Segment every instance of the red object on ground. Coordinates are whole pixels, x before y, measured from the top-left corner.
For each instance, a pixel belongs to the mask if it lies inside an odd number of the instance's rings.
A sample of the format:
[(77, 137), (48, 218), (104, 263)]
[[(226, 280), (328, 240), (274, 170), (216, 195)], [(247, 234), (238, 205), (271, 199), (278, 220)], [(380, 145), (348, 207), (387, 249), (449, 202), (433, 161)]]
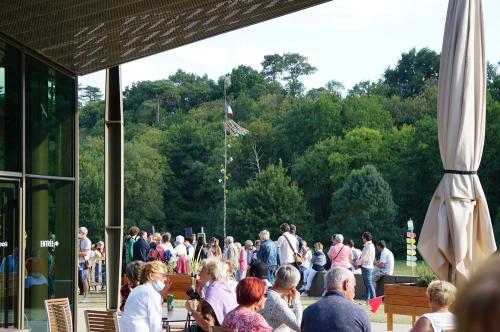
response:
[(371, 308), (371, 311), (375, 314), (382, 302), (383, 296), (381, 296), (368, 300), (368, 302)]

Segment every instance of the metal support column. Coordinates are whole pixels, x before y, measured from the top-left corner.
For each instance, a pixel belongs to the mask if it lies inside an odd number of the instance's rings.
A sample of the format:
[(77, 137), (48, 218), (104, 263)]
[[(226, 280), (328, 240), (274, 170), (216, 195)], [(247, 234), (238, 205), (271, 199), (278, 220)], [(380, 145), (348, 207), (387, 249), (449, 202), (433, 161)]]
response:
[(121, 87), (120, 67), (116, 66), (106, 70), (105, 111), (105, 133), (104, 137), (105, 151), (105, 198), (104, 202), (105, 214), (105, 231), (106, 255), (106, 276), (107, 288), (106, 293), (107, 309), (119, 309), (119, 294), (121, 276), (121, 272), (124, 211), (124, 142), (123, 111)]

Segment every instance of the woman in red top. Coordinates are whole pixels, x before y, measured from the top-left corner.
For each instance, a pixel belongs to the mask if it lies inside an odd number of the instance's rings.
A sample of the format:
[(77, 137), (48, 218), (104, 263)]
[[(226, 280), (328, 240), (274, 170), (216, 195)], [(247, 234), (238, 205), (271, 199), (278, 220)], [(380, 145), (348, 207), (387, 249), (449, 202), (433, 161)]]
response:
[(266, 285), (264, 281), (254, 277), (248, 277), (240, 281), (236, 289), (237, 301), (239, 306), (227, 314), (222, 325), (227, 328), (237, 329), (240, 332), (271, 332), (272, 329), (262, 316), (257, 311), (263, 309), (265, 302), (264, 294), (266, 289)]

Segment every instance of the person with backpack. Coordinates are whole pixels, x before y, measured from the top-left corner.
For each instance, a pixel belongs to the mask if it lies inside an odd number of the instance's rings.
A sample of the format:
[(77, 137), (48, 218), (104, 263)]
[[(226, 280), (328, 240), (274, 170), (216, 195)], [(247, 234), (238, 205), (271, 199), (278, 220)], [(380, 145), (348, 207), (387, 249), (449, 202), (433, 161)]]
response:
[(148, 261), (151, 261), (158, 260), (157, 257), (158, 256), (157, 247), (161, 242), (161, 234), (159, 233), (154, 233), (151, 242), (149, 242)]
[(156, 247), (154, 251), (150, 252), (150, 260), (156, 260), (160, 261), (164, 263), (168, 263), (172, 258), (173, 252), (174, 250), (170, 242), (171, 236), (171, 234), (167, 232), (167, 233), (163, 234), (160, 239), (161, 239), (160, 243), (156, 245)]
[(134, 253), (133, 246), (136, 241), (138, 237), (138, 234), (140, 230), (137, 226), (132, 226), (129, 230), (129, 236), (125, 242), (124, 240), (124, 251), (125, 263), (127, 266), (130, 262), (134, 261), (134, 257), (133, 259)]

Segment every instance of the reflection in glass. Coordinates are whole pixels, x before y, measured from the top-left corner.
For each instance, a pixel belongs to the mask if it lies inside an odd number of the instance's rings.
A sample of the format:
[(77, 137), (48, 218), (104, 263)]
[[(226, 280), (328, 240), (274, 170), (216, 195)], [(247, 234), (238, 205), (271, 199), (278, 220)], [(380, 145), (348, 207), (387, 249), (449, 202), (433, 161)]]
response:
[(0, 327), (20, 327), (17, 319), (18, 291), (17, 287), (19, 272), (19, 247), (18, 243), (19, 221), (19, 181), (6, 181), (0, 180), (0, 259), (1, 263), (0, 268)]
[(19, 51), (0, 41), (0, 171), (8, 171), (21, 172), (22, 145), (21, 138), (22, 131), (21, 114), (21, 82), (20, 55)]
[(27, 234), (25, 254), (25, 264), (26, 272), (24, 281), (25, 293), (25, 315), (29, 325), (35, 331), (46, 331), (46, 316), (44, 308), (44, 299), (69, 297), (69, 303), (73, 303), (75, 261), (74, 263), (74, 181), (55, 181), (44, 179), (29, 179), (27, 183), (26, 208), (26, 230)]
[(26, 121), (27, 141), (27, 172), (31, 174), (74, 177), (73, 156), (74, 146), (75, 80), (60, 73), (27, 55), (26, 62), (26, 107), (27, 117)]

